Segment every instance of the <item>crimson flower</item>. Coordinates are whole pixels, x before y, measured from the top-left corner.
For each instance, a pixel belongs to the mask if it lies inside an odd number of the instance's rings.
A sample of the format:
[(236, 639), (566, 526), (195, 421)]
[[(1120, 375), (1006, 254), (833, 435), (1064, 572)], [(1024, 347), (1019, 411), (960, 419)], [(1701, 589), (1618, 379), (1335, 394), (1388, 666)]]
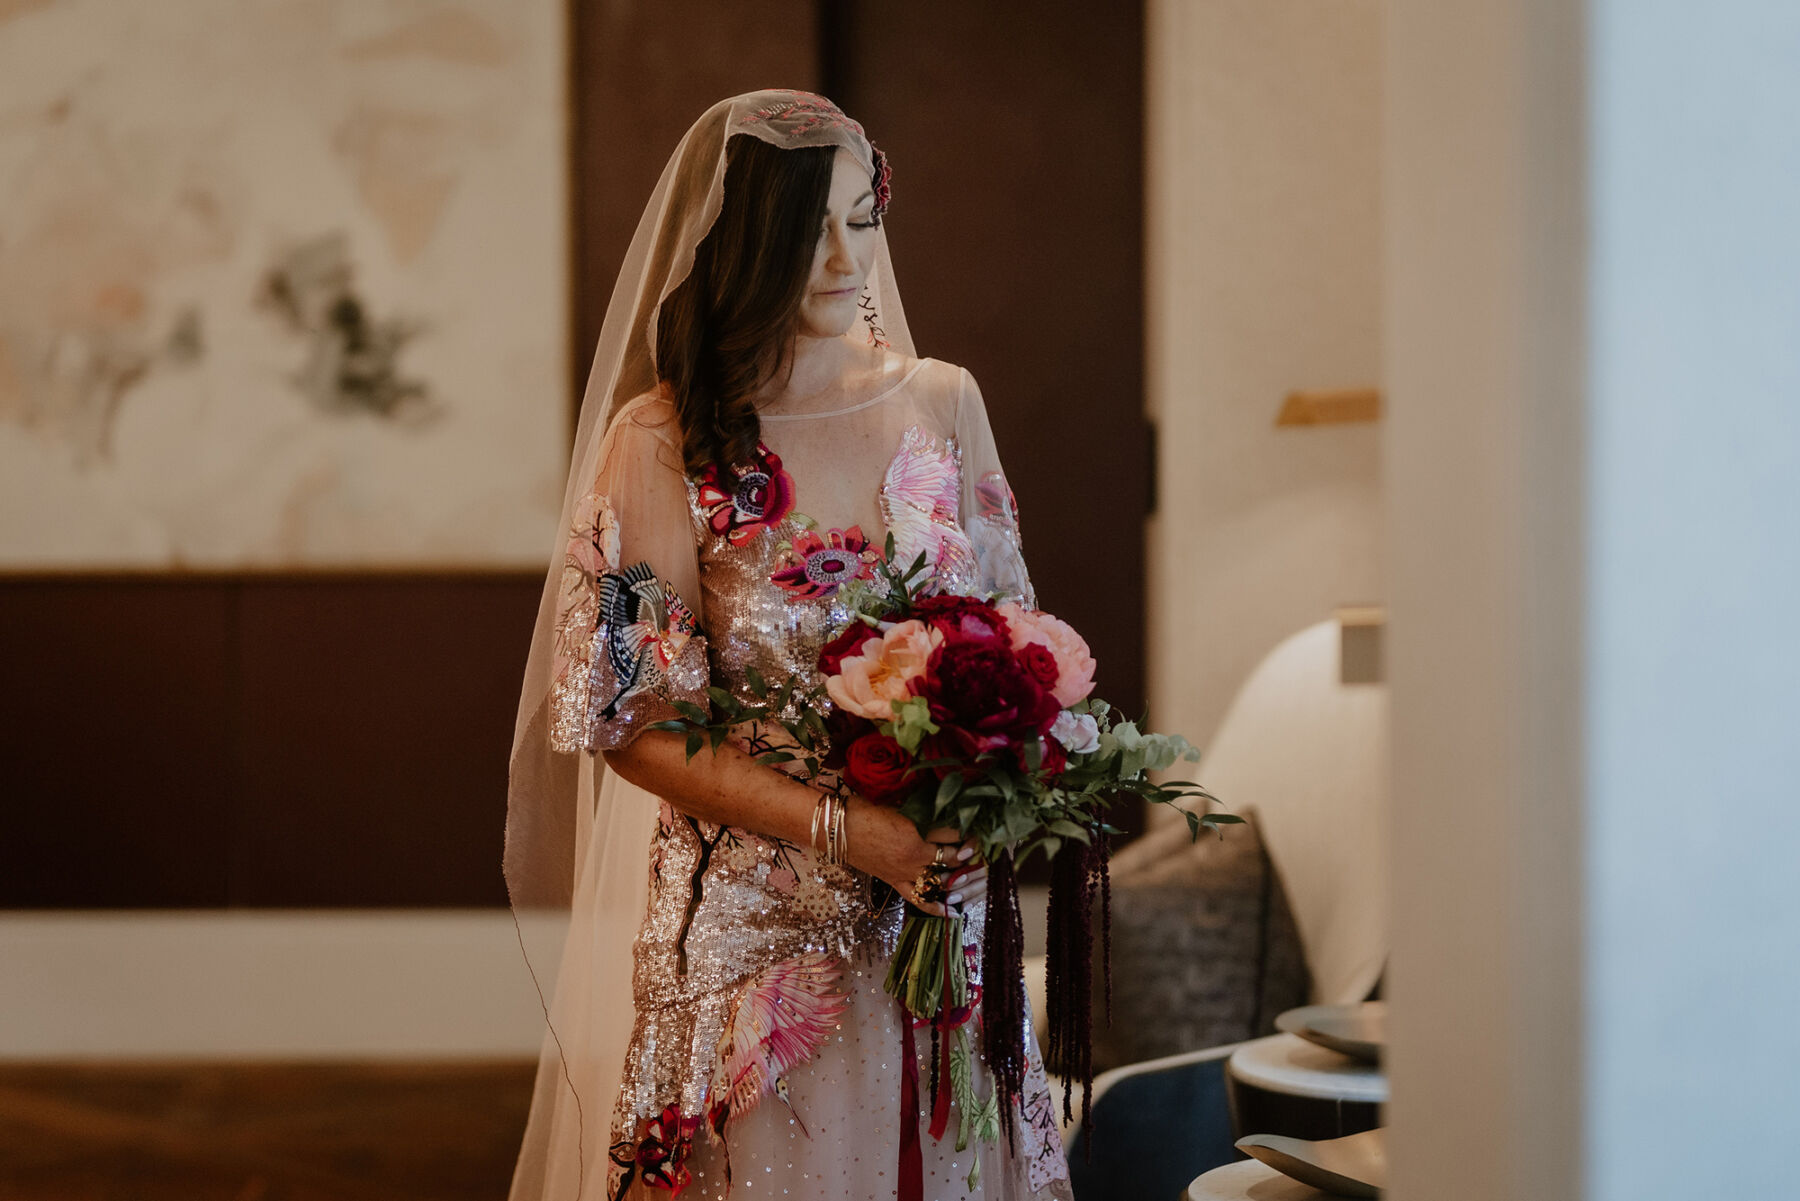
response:
[(777, 455), (759, 442), (756, 455), (748, 462), (737, 467), (735, 485), (727, 487), (718, 464), (709, 464), (700, 473), (698, 485), (698, 502), (714, 535), (726, 537), (732, 545), (743, 546), (764, 529), (775, 526), (792, 511), (794, 502), (794, 482)]
[(1003, 646), (1008, 642), (1008, 626), (1006, 620), (992, 605), (976, 598), (951, 594), (942, 594), (921, 598), (912, 604), (910, 615), (941, 631), (947, 641), (998, 643)]

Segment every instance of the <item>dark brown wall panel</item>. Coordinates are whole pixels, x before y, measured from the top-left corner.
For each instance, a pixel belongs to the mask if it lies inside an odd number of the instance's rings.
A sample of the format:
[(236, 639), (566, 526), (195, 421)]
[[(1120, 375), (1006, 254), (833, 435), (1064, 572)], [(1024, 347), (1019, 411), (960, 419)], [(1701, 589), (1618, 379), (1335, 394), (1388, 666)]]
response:
[(243, 792), (232, 884), (234, 902), (253, 906), (505, 904), (500, 855), (513, 720), (539, 589), (513, 580), (441, 579), (354, 579), (245, 585), (241, 602)]
[(1148, 501), (1148, 437), (1143, 415), (1142, 218), (1143, 33), (1141, 5), (914, 0), (906, 5), (856, 5), (841, 32), (850, 48), (845, 103), (894, 162), (893, 205), (886, 224), (906, 313), (919, 353), (960, 363), (980, 382), (1020, 509), (1025, 551), (1043, 605), (1084, 631), (1097, 655), (1100, 693), (1134, 710), (1143, 703), (1144, 525)]
[(0, 597), (0, 906), (220, 905), (227, 902), (229, 847), (237, 811), (232, 596), (215, 586), (147, 580), (86, 583), (49, 581), (9, 583)]
[(0, 743), (0, 907), (421, 906), (503, 904), (500, 863), (511, 730), (541, 579), (497, 576), (437, 576), (165, 579), (104, 577), (10, 582), (0, 590), (0, 636), (6, 715)]
[(817, 89), (820, 17), (818, 0), (764, 0), (758, 3), (720, 3), (716, 0), (574, 0), (571, 10), (571, 155), (574, 263), (571, 374), (575, 396), (581, 396), (617, 273), (650, 193), (683, 133), (711, 104), (726, 97), (763, 88)]

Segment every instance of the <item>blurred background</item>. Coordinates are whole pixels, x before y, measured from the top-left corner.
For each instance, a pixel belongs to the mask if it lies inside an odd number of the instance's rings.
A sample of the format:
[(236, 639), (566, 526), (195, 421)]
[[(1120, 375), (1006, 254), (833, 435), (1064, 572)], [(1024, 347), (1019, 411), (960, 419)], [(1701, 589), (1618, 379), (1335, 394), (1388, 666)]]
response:
[[(763, 86), (824, 91), (862, 122), (895, 165), (889, 240), (919, 352), (969, 367), (986, 395), (1041, 601), (1091, 638), (1103, 693), (1207, 749), (1199, 777), (1254, 820), (1241, 837), (1206, 846), (1139, 815), (1115, 867), (1121, 1011), (1096, 1054), (1110, 1068), (1262, 1038), (1286, 1006), (1391, 995), (1397, 1010), (1394, 1113), (1416, 1123), (1395, 1196), (1568, 1197), (1709, 1178), (1702, 1157), (1633, 1133), (1704, 1094), (1724, 1098), (1695, 1129), (1733, 1132), (1740, 1195), (1783, 1196), (1775, 1161), (1737, 1136), (1800, 1107), (1800, 1044), (1755, 1007), (1796, 977), (1779, 849), (1791, 846), (1800, 653), (1779, 609), (1800, 592), (1790, 530), (1800, 459), (1794, 419), (1800, 157), (1791, 133), (1800, 24), (1783, 5), (1731, 0), (1696, 30), (1674, 5), (1538, 0), (1149, 0), (1144, 4), (657, 0), (0, 0), (0, 1198), (500, 1198), (525, 1115), (543, 1020), (518, 939), (556, 941), (554, 925), (513, 927), (499, 870), (508, 747), (580, 394), (616, 271), (647, 195), (680, 134), (715, 99)], [(1681, 826), (1687, 796), (1736, 822), (1689, 854), (1640, 832)], [(1711, 1038), (1653, 1065), (1630, 1049), (1700, 1028)], [(1773, 945), (1759, 991), (1710, 983)]]
[[(60, 0), (0, 8), (0, 491), (0, 659), (7, 663), (0, 941), (12, 963), (0, 1057), (39, 1061), (7, 1122), (41, 1152), (0, 1165), (50, 1191), (74, 1157), (88, 1174), (321, 1170), (306, 1141), (339, 1139), (360, 1166), (340, 1174), (434, 1196), (497, 1195), (542, 1023), (506, 911), (499, 859), (512, 714), (555, 522), (578, 398), (616, 271), (650, 189), (681, 133), (713, 99), (762, 86), (823, 90), (863, 122), (896, 166), (890, 241), (920, 353), (966, 365), (981, 381), (1016, 492), (1041, 601), (1090, 634), (1106, 694), (1203, 744), (1244, 676), (1278, 641), (1344, 603), (1379, 601), (1376, 439), (1369, 422), (1285, 430), (1275, 419), (1296, 388), (1374, 388), (1378, 361), (1375, 2), (1132, 5), (518, 0), (142, 4)], [(122, 1102), (95, 1064), (113, 1058), (329, 1061), (334, 1075), (150, 1072)], [(181, 1096), (217, 1124), (228, 1110), (254, 1126), (225, 1147), (189, 1128), (142, 1143), (141, 1110)], [(411, 1126), (364, 1138), (407, 1103), (431, 1106), (431, 1158)], [(309, 1107), (295, 1145), (262, 1142), (289, 1104)], [(390, 1101), (353, 1084), (342, 1061), (374, 1057)], [(413, 1061), (427, 1102), (411, 1101), (394, 1061)]]

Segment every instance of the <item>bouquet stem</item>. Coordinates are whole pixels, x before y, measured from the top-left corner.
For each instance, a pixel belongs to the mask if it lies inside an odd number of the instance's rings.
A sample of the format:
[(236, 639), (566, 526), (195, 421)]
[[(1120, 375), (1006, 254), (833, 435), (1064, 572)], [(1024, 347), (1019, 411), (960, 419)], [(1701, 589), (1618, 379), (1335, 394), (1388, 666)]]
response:
[(967, 1005), (968, 975), (962, 948), (964, 919), (939, 917), (908, 907), (896, 951), (891, 961), (885, 984), (886, 991), (900, 1000), (911, 1016), (923, 1020), (936, 1019), (942, 1009)]

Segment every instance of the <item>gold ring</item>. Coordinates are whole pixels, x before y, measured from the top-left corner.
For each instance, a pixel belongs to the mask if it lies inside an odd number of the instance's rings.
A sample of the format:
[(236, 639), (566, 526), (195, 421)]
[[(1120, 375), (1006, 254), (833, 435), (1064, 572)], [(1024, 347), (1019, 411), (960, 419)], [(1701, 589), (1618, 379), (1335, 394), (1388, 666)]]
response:
[(914, 893), (922, 903), (935, 903), (943, 901), (948, 895), (948, 889), (945, 882), (948, 875), (948, 865), (929, 863), (922, 867), (913, 884)]
[(934, 854), (933, 863), (939, 865), (943, 865), (944, 861), (942, 857), (948, 845), (939, 843)]

